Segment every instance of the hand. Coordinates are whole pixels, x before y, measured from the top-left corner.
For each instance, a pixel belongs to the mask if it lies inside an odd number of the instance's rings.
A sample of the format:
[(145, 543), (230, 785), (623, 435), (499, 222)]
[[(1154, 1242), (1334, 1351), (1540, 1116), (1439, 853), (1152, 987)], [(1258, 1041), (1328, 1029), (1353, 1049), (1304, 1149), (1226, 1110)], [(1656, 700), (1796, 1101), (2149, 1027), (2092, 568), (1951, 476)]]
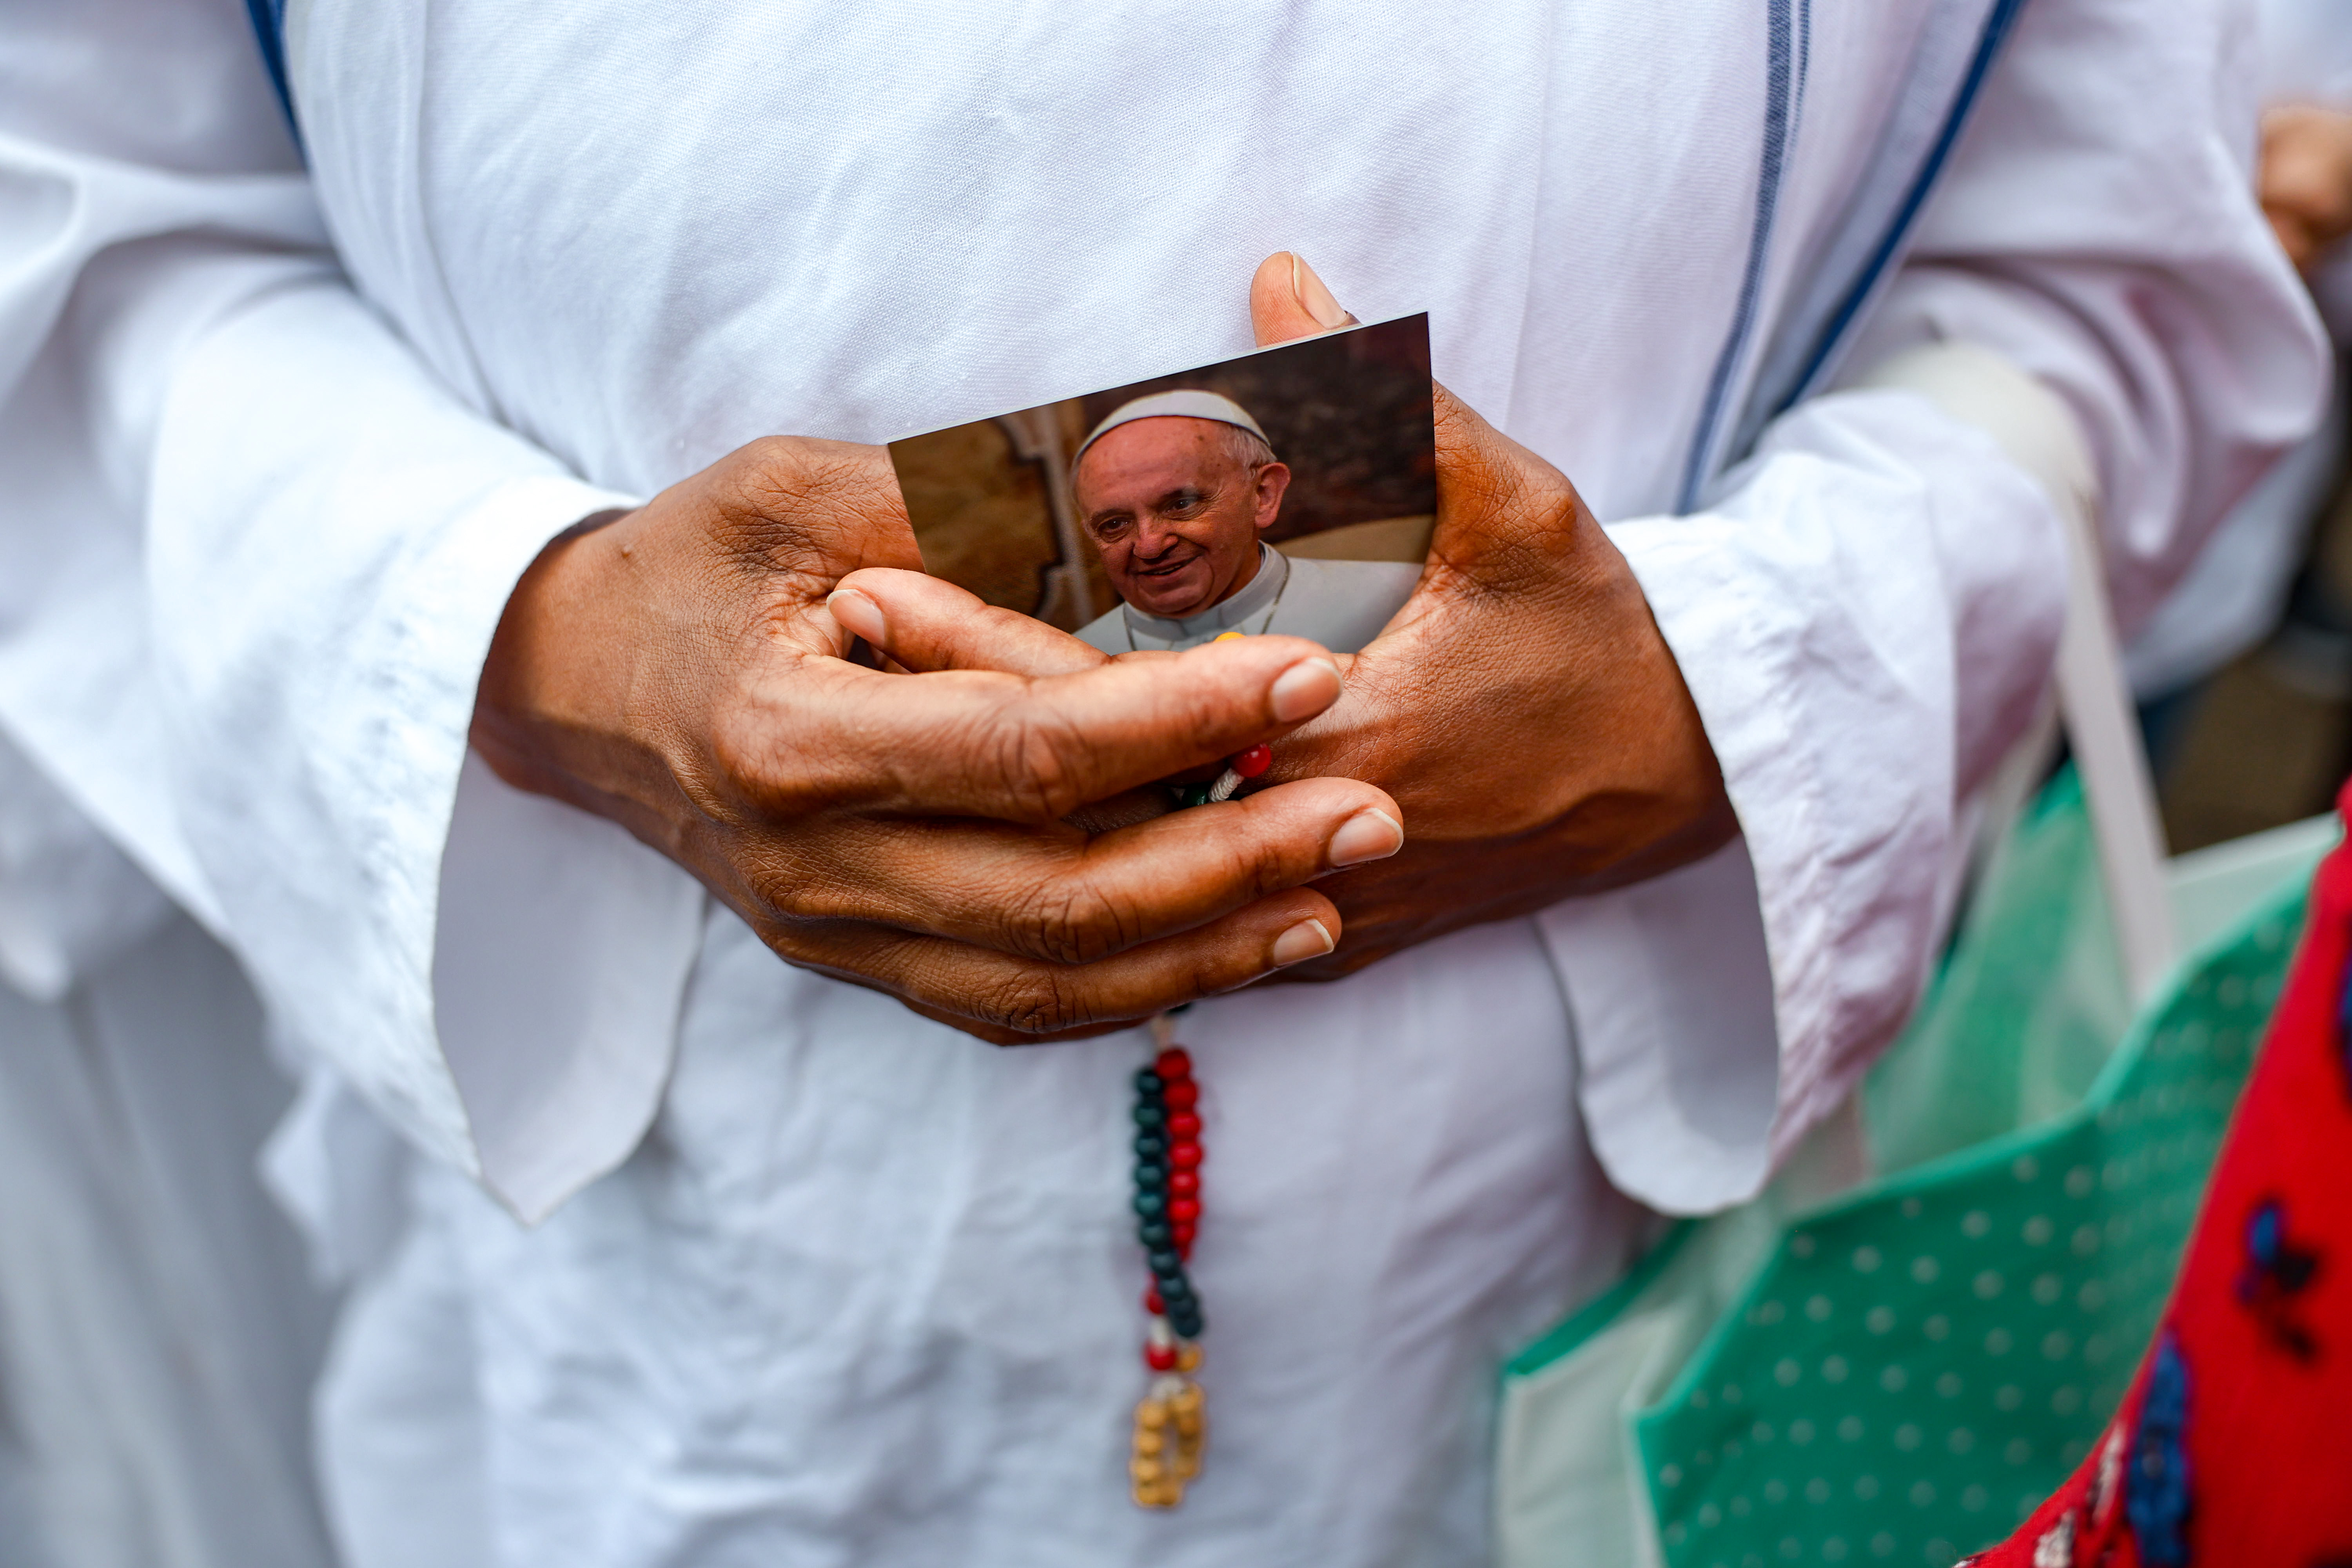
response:
[(605, 525), (562, 538), (543, 552), (509, 598), (482, 677), (472, 740), (501, 778), (615, 820), (693, 872), (786, 960), (897, 994), (919, 1011), (1000, 1041), (1117, 1025), (1328, 952), (1343, 926), (1329, 900), (1300, 885), (1339, 865), (1393, 851), (1402, 837), (1396, 804), (1376, 787), (1339, 778), (1300, 782), (1198, 818), (1146, 821), (1094, 835), (1060, 820), (1080, 806), (1283, 734), (1337, 699), (1340, 678), (1328, 654), (1300, 638), (1265, 637), (1057, 676), (967, 670), (892, 675), (848, 660), (853, 638), (825, 605), (838, 578), (863, 565), (920, 566), (887, 456), (878, 448), (777, 437), (754, 443)]
[[(1457, 928), (1528, 914), (1571, 895), (1625, 886), (1704, 857), (1737, 834), (1737, 822), (1696, 709), (1629, 566), (1560, 471), (1497, 432), (1441, 385), (1434, 387), (1439, 508), (1430, 558), (1413, 595), (1381, 637), (1345, 666), (1348, 689), (1332, 710), (1276, 748), (1275, 781), (1329, 773), (1377, 781), (1402, 805), (1414, 828), (1403, 854), (1322, 884), (1349, 923), (1340, 949), (1283, 977), (1328, 979)], [(1261, 345), (1327, 330), (1339, 308), (1305, 264), (1277, 255), (1260, 267), (1251, 287), (1253, 322)]]
[(2261, 203), (2284, 248), (2298, 268), (2307, 274), (2332, 247), (2352, 230), (2352, 115), (2314, 107), (2290, 106), (2271, 110), (2263, 118), (2259, 186)]
[[(1276, 747), (1272, 781), (1342, 774), (1377, 782), (1402, 805), (1413, 831), (1402, 854), (1319, 882), (1348, 921), (1335, 952), (1284, 970), (1279, 979), (1330, 978), (1460, 927), (1527, 914), (1570, 896), (1629, 884), (1696, 859), (1727, 842), (1738, 829), (1716, 760), (1686, 688), (1630, 570), (1567, 479), (1437, 387), (1438, 518), (1430, 560), (1414, 595), (1379, 639), (1350, 660), (1339, 702)], [(1056, 631), (976, 616), (971, 597), (942, 583), (887, 571), (859, 574), (843, 584), (875, 604), (877, 642), (912, 668), (1000, 668), (1039, 675), (1097, 668), (1103, 656)], [(1252, 316), (1261, 345), (1328, 330), (1349, 320), (1308, 268), (1286, 253), (1263, 263), (1251, 287)], [(1216, 807), (1183, 814), (1188, 826)]]

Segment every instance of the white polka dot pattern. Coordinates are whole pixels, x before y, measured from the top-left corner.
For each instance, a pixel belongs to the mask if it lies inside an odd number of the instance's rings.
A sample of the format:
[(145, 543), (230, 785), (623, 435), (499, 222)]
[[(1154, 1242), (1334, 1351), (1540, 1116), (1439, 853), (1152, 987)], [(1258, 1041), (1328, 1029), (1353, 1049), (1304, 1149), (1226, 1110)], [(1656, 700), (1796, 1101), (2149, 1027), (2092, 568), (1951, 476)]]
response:
[(1634, 1422), (1666, 1558), (1673, 1568), (1759, 1568), (1780, 1563), (1892, 1563), (1941, 1568), (2008, 1531), (2079, 1464), (2130, 1381), (2169, 1288), (2210, 1167), (2284, 973), (2303, 908), (2300, 895), (2280, 901), (2179, 985), (2127, 1037), (2074, 1112), (1990, 1144), (1934, 1160), (1795, 1225), (1664, 1399)]

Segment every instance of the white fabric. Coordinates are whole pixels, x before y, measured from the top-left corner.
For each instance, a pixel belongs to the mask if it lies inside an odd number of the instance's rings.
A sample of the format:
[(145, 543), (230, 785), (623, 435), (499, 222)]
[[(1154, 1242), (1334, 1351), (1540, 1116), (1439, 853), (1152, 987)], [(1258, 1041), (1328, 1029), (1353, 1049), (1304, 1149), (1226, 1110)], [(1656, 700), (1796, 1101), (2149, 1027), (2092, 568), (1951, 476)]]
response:
[(2298, 102), (2352, 108), (2352, 4), (2345, 0), (2260, 0), (2256, 9), (2260, 40), (2259, 89), (2265, 103)]
[[(537, 1219), (637, 1143), (658, 1104), (683, 992), (701, 939), (707, 900), (700, 887), (655, 851), (596, 818), (505, 784), (477, 758), (467, 759), (442, 870), (433, 979), (440, 1038), (490, 1182), (523, 1218)], [(518, 901), (541, 915), (535, 942), (519, 942), (499, 922)], [(624, 961), (584, 971), (573, 955), (578, 952), (626, 955)]]
[(54, 1003), (66, 995), (77, 975), (89, 973), (151, 931), (170, 915), (171, 905), (157, 888), (0, 731), (0, 980), (37, 1002)]
[[(2126, 656), (2134, 690), (2144, 701), (2172, 694), (2211, 674), (2265, 637), (2276, 626), (2316, 513), (2338, 474), (2346, 415), (2340, 397), (2316, 433), (2293, 449), (2214, 532), (2189, 572), (2132, 642)], [(2352, 110), (2352, 4), (2346, 0), (2260, 0), (2256, 79), (2263, 106), (2298, 103)], [(2339, 247), (2311, 279), (2315, 297), (2338, 345), (2352, 342), (2352, 248)]]
[[(2146, 750), (2134, 711), (2108, 601), (2097, 537), (2099, 482), (2077, 419), (2054, 392), (1997, 354), (1969, 342), (1949, 342), (1914, 349), (1869, 371), (1857, 384), (1913, 391), (1991, 437), (2021, 469), (2032, 476), (2061, 515), (2066, 547), (2067, 604), (2055, 675), (2057, 706), (2094, 824), (2118, 951), (2135, 1004), (2146, 1004), (2179, 955), (2164, 882), (2165, 845)], [(2042, 739), (2030, 732), (2021, 745), (2027, 766), (2040, 767), (2045, 755)], [(2003, 769), (2020, 763), (2014, 752)]]
[[(1643, 1199), (1666, 1213), (1698, 1214), (1720, 1207), (1725, 1191), (1753, 1192), (1769, 1175), (1776, 1110), (1776, 1062), (1768, 1046), (1773, 1038), (1771, 969), (1763, 930), (1752, 913), (1757, 904), (1755, 872), (1745, 846), (1738, 841), (1703, 860), (1611, 897), (1568, 900), (1538, 916), (1536, 922), (1565, 981), (1585, 1061), (1579, 1100), (1598, 1156), (1610, 1171), (1644, 1171)], [(1691, 984), (1686, 967), (1695, 954), (1704, 954), (1704, 984)], [(1736, 1048), (1696, 1048), (1696, 1042), (1724, 1042)]]
[(2184, 577), (2126, 648), (2126, 667), (2134, 693), (2144, 701), (2165, 698), (2201, 680), (2263, 641), (2277, 627), (2314, 525), (2338, 476), (2343, 452), (2343, 426), (2352, 414), (2339, 389), (2318, 430), (2289, 451), (2230, 514)]
[(1203, 1003), (1180, 1020), (1202, 1084), (1209, 1213), (1192, 1264), (1206, 1306), (1211, 1473), (1173, 1521), (1140, 1512), (1126, 1500), (1127, 1423), (1142, 1385), (1139, 1258), (1127, 1219), (1129, 1075), (1150, 1052), (1143, 1030), (1055, 1049), (1001, 1049), (918, 1022), (887, 997), (781, 968), (739, 921), (719, 916), (704, 948), (662, 1114), (639, 1153), (530, 1232), (446, 1167), (425, 1167), (415, 1189), (426, 1237), (361, 1295), (329, 1385), (326, 1488), (352, 1530), (356, 1568), (417, 1562), (380, 1522), (425, 1494), (437, 1541), (450, 1538), (439, 1477), (465, 1487), (471, 1460), (388, 1459), (457, 1418), (413, 1381), (474, 1356), (494, 1488), (480, 1558), (436, 1557), (436, 1568), (478, 1562), (986, 1564), (1465, 1563), (1482, 1557), (1496, 1365), (1561, 1310), (1617, 1273), (1649, 1230), (1643, 1213), (1613, 1193), (1583, 1143), (1561, 999), (1526, 921), (1441, 940), (1423, 964), (1383, 964), (1336, 985), (1275, 987)]
[(1422, 573), (1419, 563), (1294, 558), (1262, 542), (1260, 569), (1240, 593), (1198, 615), (1181, 619), (1156, 616), (1120, 603), (1074, 634), (1101, 651), (1114, 655), (1145, 649), (1172, 651), (1200, 646), (1234, 629), (1247, 635), (1276, 633), (1311, 638), (1335, 652), (1356, 652), (1374, 638), (1409, 597)]
[(319, 1365), (330, 1303), (307, 1285), (296, 1235), (268, 1205), (254, 1176), (254, 1155), (288, 1094), (263, 1051), (260, 1014), (231, 958), (184, 917), (173, 917), (83, 973), (60, 1001), (38, 1004), (0, 984), (0, 1448), (15, 1448), (16, 1484), (0, 1491), (0, 1561), (14, 1568), (328, 1568), (331, 1560), (310, 1479), (309, 1387)]
[[(991, 5), (852, 10), (585, 0), (557, 16), (502, 0), (293, 7), (289, 52), (312, 180), (295, 179), (228, 0), (94, 0), (22, 21), (4, 55), (41, 91), (0, 97), (0, 174), (12, 205), (5, 414), (9, 544), (42, 571), (0, 591), (0, 721), (151, 874), (227, 933), (285, 1022), (431, 1152), (410, 1236), (372, 1276), (329, 1394), (346, 1455), (401, 1441), (399, 1386), (454, 1310), (478, 1337), (473, 1412), (411, 1411), (409, 1436), (477, 1426), (492, 1458), (483, 1548), (497, 1562), (1456, 1562), (1480, 1554), (1486, 1374), (1503, 1346), (1614, 1269), (1642, 1223), (1603, 1184), (1676, 1209), (1735, 1202), (1846, 1091), (1913, 1002), (1937, 935), (1967, 798), (2034, 709), (2058, 629), (2062, 558), (2048, 501), (1987, 439), (1905, 394), (1846, 392), (1801, 405), (1688, 517), (1668, 517), (1715, 379), (1746, 300), (1769, 342), (1885, 145), (1922, 34), (1966, 6), (1851, 0), (1773, 10), (1805, 29), (1802, 71), (1775, 75), (1748, 3), (1486, 5), (1433, 28), (1423, 6), (1097, 12), (1084, 28), (1034, 25)], [(498, 849), (562, 874), (466, 875), (465, 726), (481, 655), (515, 574), (565, 522), (660, 487), (771, 429), (877, 440), (1232, 356), (1249, 348), (1241, 288), (1264, 254), (1296, 246), (1363, 318), (1429, 309), (1439, 376), (1574, 477), (1634, 566), (1721, 756), (1744, 842), (1682, 876), (1545, 917), (1557, 967), (1529, 921), (1467, 931), (1333, 986), (1251, 993), (1199, 1010), (1211, 1086), (1213, 1470), (1177, 1521), (1136, 1516), (1119, 1487), (1137, 1266), (1118, 1219), (1118, 1084), (1138, 1042), (999, 1054), (771, 958), (616, 830), (517, 809)], [(2100, 461), (2118, 608), (2136, 623), (2271, 451), (2309, 422), (2323, 372), (2314, 326), (2245, 190), (2252, 122), (2229, 10), (2195, 0), (2040, 0), (2027, 8), (1865, 350), (1970, 337), (2044, 377), (2074, 404)], [(1772, 91), (1796, 95), (1759, 279), (1746, 274)], [(337, 1508), (400, 1550), (394, 1484), (363, 1462), (338, 1471)], [(1610, 911), (1642, 964), (1583, 963), (1559, 931)], [(583, 1040), (576, 1002), (610, 984), (627, 1017)], [(530, 1215), (579, 1194), (532, 1233), (461, 1184), (454, 1168)]]

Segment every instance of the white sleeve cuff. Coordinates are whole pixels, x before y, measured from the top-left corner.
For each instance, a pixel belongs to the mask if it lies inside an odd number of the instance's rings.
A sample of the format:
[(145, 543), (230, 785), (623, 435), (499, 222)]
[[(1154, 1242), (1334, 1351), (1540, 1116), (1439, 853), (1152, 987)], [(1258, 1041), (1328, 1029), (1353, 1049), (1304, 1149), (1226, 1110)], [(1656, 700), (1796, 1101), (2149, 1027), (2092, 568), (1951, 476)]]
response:
[(1755, 1195), (1769, 1174), (1780, 1075), (1773, 979), (1747, 844), (1738, 838), (1705, 859), (1627, 889), (1564, 901), (1536, 919), (1564, 985), (1578, 1040), (1580, 1106), (1596, 1154), (1616, 1187), (1659, 1212), (1686, 1215), (1712, 1212)]
[(443, 866), (432, 974), (440, 1047), (461, 1098), (485, 1184), (526, 1222), (534, 1223), (629, 1154), (650, 1124), (667, 1078), (682, 995), (701, 937), (708, 900), (698, 881), (619, 826), (558, 802), (512, 789), (469, 752), (461, 776)]
[[(441, 879), (482, 664), (513, 586), (551, 539), (582, 518), (633, 501), (567, 474), (552, 458), (457, 403), (345, 288), (323, 279), (265, 292), (214, 326), (184, 353), (164, 406), (149, 506), (148, 545), (159, 681), (172, 722), (173, 805), (236, 948), (289, 1039), (324, 1057), (421, 1150), (480, 1175), (472, 1106), (437, 1037), (436, 960)], [(512, 1126), (517, 1080), (473, 1061), (468, 1081), (498, 1085), (500, 1125)]]
[(1819, 397), (1780, 422), (1708, 512), (1610, 524), (1677, 660), (1717, 755), (1744, 836), (1734, 848), (1649, 885), (1563, 904), (1543, 916), (1570, 994), (1587, 1082), (1582, 1094), (1591, 1140), (1611, 1177), (1632, 1194), (1667, 1211), (1699, 1212), (1745, 1199), (1843, 1102), (1915, 1006), (1940, 935), (1965, 831), (1962, 807), (2031, 721), (2046, 689), (2065, 602), (2063, 536), (2049, 495), (1988, 436), (1909, 392), (1867, 391)]

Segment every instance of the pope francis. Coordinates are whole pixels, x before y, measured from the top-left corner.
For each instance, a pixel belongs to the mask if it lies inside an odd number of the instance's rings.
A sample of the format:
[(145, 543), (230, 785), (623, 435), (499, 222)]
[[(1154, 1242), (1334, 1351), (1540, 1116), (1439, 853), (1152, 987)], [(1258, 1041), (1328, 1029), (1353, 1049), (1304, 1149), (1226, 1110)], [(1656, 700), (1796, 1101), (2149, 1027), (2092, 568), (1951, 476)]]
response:
[(1335, 652), (1353, 653), (1368, 644), (1408, 597), (1421, 573), (1417, 564), (1293, 559), (1259, 538), (1278, 518), (1292, 470), (1276, 457), (1261, 425), (1242, 406), (1213, 392), (1178, 390), (1137, 398), (1111, 412), (1082, 443), (1072, 466), (1072, 488), (1084, 536), (1097, 551), (1121, 605), (1078, 630), (1078, 638), (1106, 653), (1185, 649), (1227, 636), (1276, 633), (1308, 638)]

